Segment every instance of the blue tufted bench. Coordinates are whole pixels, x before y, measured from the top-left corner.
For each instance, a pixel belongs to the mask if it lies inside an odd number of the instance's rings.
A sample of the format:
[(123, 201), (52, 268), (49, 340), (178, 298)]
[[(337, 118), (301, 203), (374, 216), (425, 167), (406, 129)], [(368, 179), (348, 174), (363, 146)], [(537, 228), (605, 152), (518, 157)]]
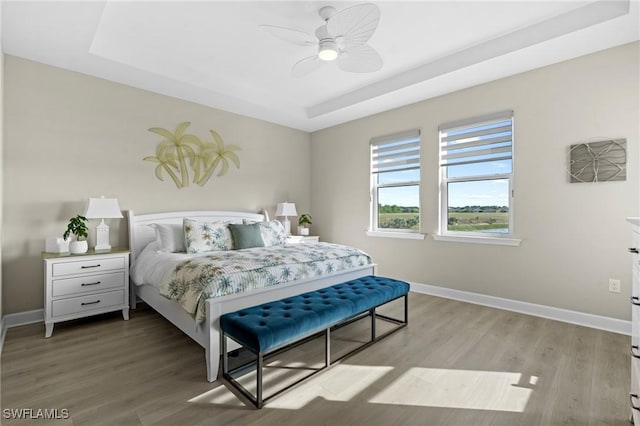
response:
[[(330, 334), (332, 329), (367, 316), (371, 317), (371, 339), (366, 343), (333, 361), (338, 361), (368, 346), (391, 333), (406, 325), (408, 321), (407, 295), (410, 287), (408, 283), (390, 278), (375, 276), (367, 276), (322, 289), (236, 311), (220, 316), (220, 327), (222, 331), (223, 377), (252, 401), (257, 408), (261, 408), (266, 401), (271, 398), (330, 366), (332, 362), (330, 355)], [(263, 400), (262, 373), (265, 357), (269, 356), (318, 334), (325, 334), (325, 366), (284, 389), (279, 391)], [(256, 359), (256, 394), (254, 395), (238, 382), (234, 376), (239, 372), (246, 372), (246, 365), (230, 370), (226, 345), (227, 337), (231, 338), (254, 354)], [(374, 311), (378, 307), (404, 296), (404, 319), (389, 318)], [(375, 320), (380, 319), (397, 324), (396, 328), (376, 337)]]

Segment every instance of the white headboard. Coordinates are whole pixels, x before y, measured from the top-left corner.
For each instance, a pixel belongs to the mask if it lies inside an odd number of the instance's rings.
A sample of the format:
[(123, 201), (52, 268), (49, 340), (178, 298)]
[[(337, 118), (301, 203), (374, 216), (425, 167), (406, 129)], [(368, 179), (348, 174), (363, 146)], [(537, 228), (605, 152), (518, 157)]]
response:
[(150, 225), (155, 223), (162, 224), (182, 224), (185, 217), (207, 221), (229, 221), (237, 223), (241, 223), (243, 219), (255, 221), (261, 221), (265, 220), (265, 215), (255, 213), (232, 211), (181, 211), (145, 214), (136, 216), (132, 210), (127, 211), (129, 234), (129, 245), (131, 253), (131, 263), (133, 264), (140, 253), (148, 243), (152, 242), (156, 238), (154, 229)]

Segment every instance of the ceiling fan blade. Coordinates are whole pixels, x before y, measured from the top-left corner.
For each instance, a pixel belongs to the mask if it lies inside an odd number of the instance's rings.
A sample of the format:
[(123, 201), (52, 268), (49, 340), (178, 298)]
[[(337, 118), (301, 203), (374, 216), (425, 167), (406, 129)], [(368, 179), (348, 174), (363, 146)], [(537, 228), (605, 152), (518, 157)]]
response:
[(347, 8), (335, 14), (328, 20), (327, 27), (329, 33), (334, 37), (343, 37), (346, 49), (364, 45), (371, 37), (377, 28), (380, 17), (380, 9), (374, 4), (363, 4)]
[(304, 32), (295, 29), (276, 26), (268, 25), (259, 25), (261, 29), (274, 37), (287, 42), (302, 46), (311, 46), (317, 44), (317, 40), (310, 35)]
[(338, 67), (344, 71), (358, 73), (374, 72), (380, 70), (383, 65), (383, 60), (376, 50), (366, 44), (361, 46), (342, 51), (337, 60)]
[(317, 55), (307, 57), (297, 62), (292, 68), (292, 76), (297, 78), (305, 76), (317, 70), (323, 66), (326, 62), (319, 59)]

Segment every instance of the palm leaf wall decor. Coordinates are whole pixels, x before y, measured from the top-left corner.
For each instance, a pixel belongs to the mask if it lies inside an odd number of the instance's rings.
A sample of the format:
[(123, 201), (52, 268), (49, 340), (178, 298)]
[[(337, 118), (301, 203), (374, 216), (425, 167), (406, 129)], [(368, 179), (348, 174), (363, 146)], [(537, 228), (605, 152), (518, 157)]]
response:
[(217, 176), (223, 176), (229, 171), (229, 161), (239, 170), (240, 164), (239, 158), (235, 151), (242, 150), (238, 145), (225, 145), (220, 135), (214, 130), (209, 131), (212, 138), (212, 142), (204, 142), (198, 136), (184, 133), (191, 122), (182, 122), (177, 125), (174, 133), (164, 128), (154, 127), (147, 130), (164, 138), (156, 148), (156, 155), (143, 158), (144, 161), (156, 163), (155, 174), (160, 181), (164, 181), (164, 171), (168, 174), (179, 189), (190, 186), (189, 167), (193, 172), (193, 183), (203, 186), (217, 170)]

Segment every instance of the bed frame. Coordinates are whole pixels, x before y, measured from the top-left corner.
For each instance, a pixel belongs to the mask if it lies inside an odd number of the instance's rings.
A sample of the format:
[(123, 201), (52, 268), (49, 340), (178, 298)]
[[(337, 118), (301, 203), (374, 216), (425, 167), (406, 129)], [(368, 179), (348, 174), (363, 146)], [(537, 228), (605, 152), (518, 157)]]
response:
[[(207, 379), (210, 383), (218, 378), (221, 353), (221, 336), (219, 321), (220, 315), (252, 306), (319, 289), (368, 275), (375, 275), (375, 265), (368, 265), (315, 278), (295, 281), (270, 288), (261, 289), (246, 293), (230, 295), (218, 298), (207, 299), (205, 304), (206, 319), (203, 324), (196, 326), (195, 319), (176, 302), (161, 296), (157, 290), (149, 284), (131, 282), (131, 308), (136, 309), (136, 296), (154, 309), (204, 348), (207, 368)], [(131, 267), (135, 264), (137, 258), (144, 247), (155, 239), (155, 231), (150, 225), (154, 223), (167, 224), (181, 224), (184, 217), (212, 221), (226, 220), (240, 223), (244, 219), (259, 221), (266, 219), (263, 214), (233, 211), (182, 211), (136, 215), (130, 209), (127, 213), (129, 232), (129, 245), (131, 253)]]

